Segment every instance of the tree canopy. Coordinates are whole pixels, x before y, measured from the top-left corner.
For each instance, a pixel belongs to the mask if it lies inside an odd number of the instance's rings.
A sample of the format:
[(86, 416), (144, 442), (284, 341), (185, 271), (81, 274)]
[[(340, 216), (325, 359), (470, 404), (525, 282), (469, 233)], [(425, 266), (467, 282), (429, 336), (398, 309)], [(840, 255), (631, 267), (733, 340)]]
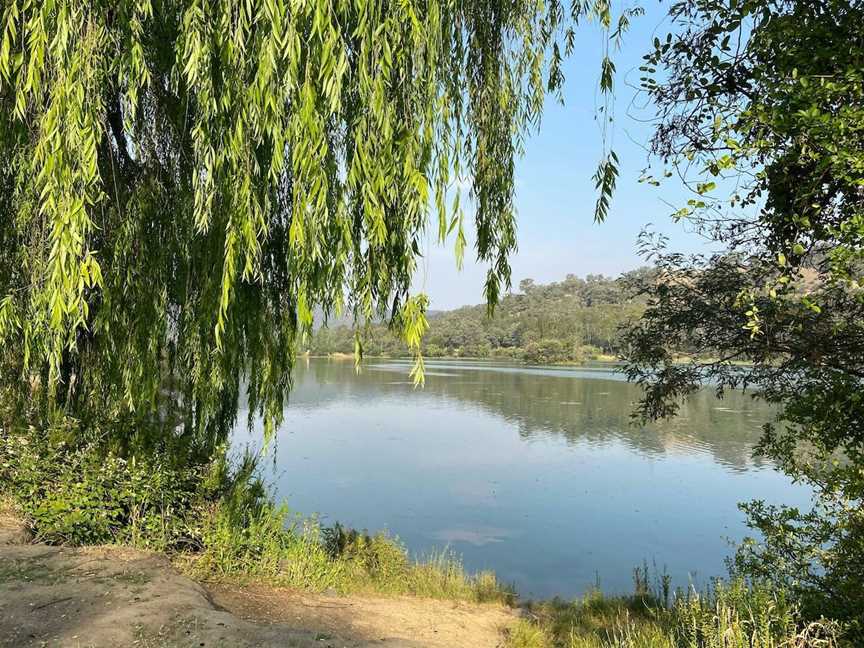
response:
[[(428, 312), (429, 328), (422, 341), (423, 357), (489, 357), (520, 360), (538, 364), (579, 361), (604, 354), (615, 356), (622, 351), (620, 344), (621, 328), (642, 314), (645, 299), (634, 297), (636, 287), (650, 275), (644, 269), (625, 273), (616, 278), (590, 274), (583, 279), (571, 274), (562, 281), (543, 285), (526, 278), (519, 282), (519, 292), (504, 295), (490, 318), (485, 305), (465, 306), (452, 311)], [(345, 325), (319, 328), (304, 347), (313, 354), (352, 353), (354, 329)], [(363, 329), (363, 344), (369, 354), (405, 355), (404, 345), (383, 323)]]
[[(693, 187), (694, 196), (677, 214), (726, 247), (721, 255), (688, 257), (670, 252), (661, 238), (645, 238), (645, 250), (659, 268), (659, 280), (645, 288), (650, 301), (641, 323), (628, 334), (629, 376), (647, 387), (641, 413), (647, 417), (674, 415), (678, 402), (703, 384), (720, 391), (743, 387), (780, 406), (779, 420), (767, 425), (758, 450), (790, 475), (815, 489), (814, 510), (806, 511), (754, 502), (744, 507), (764, 542), (743, 545), (737, 564), (752, 576), (770, 579), (800, 594), (810, 613), (832, 615), (864, 626), (864, 468), (864, 353), (864, 263), (864, 36), (864, 6), (852, 0), (702, 0), (676, 3), (671, 12), (679, 31), (655, 42), (653, 52), (646, 57), (644, 87), (661, 113), (652, 152)], [(691, 363), (674, 363), (675, 351), (683, 347), (697, 352)]]
[(224, 430), (234, 417), (242, 379), (253, 411), (262, 413), (269, 428), (279, 419), (298, 337), (311, 329), (313, 312), (346, 311), (359, 321), (386, 317), (415, 352), (425, 326), (425, 297), (408, 293), (425, 228), (433, 226), (442, 240), (452, 233), (459, 259), (466, 245), (456, 180), (469, 179), (476, 209), (476, 256), (489, 267), (485, 295), (491, 305), (510, 281), (508, 256), (516, 247), (513, 199), (513, 169), (525, 132), (538, 122), (545, 94), (561, 88), (561, 60), (575, 40), (574, 25), (588, 15), (611, 27), (608, 2), (428, 0), (305, 1), (301, 0), (9, 0), (0, 17), (0, 210), (0, 342), (4, 346), (2, 379), (46, 412), (56, 407), (79, 416), (143, 418), (178, 407), (188, 428)]

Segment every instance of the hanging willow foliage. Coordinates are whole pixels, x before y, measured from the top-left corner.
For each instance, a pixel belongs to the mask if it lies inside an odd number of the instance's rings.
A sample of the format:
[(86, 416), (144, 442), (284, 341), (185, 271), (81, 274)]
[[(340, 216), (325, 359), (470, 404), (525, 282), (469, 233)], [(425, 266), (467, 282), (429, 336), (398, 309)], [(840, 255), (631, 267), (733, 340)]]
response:
[(513, 199), (514, 165), (525, 131), (538, 121), (545, 93), (560, 87), (562, 50), (573, 44), (573, 27), (581, 17), (596, 16), (609, 26), (608, 1), (510, 0), (5, 0), (0, 27), (0, 204), (0, 341), (4, 346), (3, 379), (68, 412), (99, 408), (104, 416), (152, 415), (174, 404), (194, 429), (226, 429), (235, 419), (242, 380), (251, 412), (263, 414), (268, 431), (278, 421), (289, 386), (296, 339), (312, 328), (314, 313), (350, 312), (358, 323), (386, 317), (418, 356), (426, 299), (409, 293), (424, 230), (434, 226), (442, 240), (455, 231), (457, 258), (464, 251), (463, 217), (452, 189), (455, 180), (470, 176), (476, 211), (476, 257), (489, 265), (485, 294), (491, 305), (510, 281), (508, 256), (516, 246)]

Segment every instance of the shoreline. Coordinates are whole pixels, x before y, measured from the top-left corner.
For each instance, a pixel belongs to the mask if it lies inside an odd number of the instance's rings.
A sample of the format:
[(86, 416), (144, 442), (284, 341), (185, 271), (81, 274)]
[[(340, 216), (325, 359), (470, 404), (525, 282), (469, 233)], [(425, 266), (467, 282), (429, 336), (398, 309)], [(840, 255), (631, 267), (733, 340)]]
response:
[[(583, 367), (587, 365), (597, 364), (613, 366), (622, 366), (623, 361), (618, 357), (610, 355), (601, 355), (579, 361), (567, 361), (543, 363), (530, 363), (517, 358), (478, 356), (459, 356), (455, 355), (437, 356), (424, 356), (424, 361), (463, 361), (497, 363), (521, 366), (531, 368)], [(325, 354), (313, 354), (309, 352), (298, 353), (297, 358), (322, 359), (354, 362), (355, 357), (352, 353), (336, 352)], [(401, 360), (410, 361), (414, 358), (409, 355), (369, 354), (364, 354), (363, 360)], [(697, 361), (702, 363), (719, 362), (719, 359), (709, 357), (705, 358), (693, 358), (686, 356), (676, 356), (673, 360), (672, 365), (686, 365), (693, 361)], [(749, 361), (732, 360), (723, 362), (732, 366), (753, 366)]]
[[(578, 361), (566, 361), (536, 364), (523, 361), (517, 358), (478, 356), (458, 356), (454, 355), (438, 356), (424, 356), (424, 361), (465, 361), (510, 364), (528, 367), (563, 367), (570, 366), (577, 367), (592, 363), (601, 363), (616, 364), (620, 361), (614, 356), (605, 356)], [(298, 358), (323, 359), (345, 361), (355, 361), (354, 353), (334, 352), (326, 354), (313, 354), (309, 352), (298, 353)], [(414, 360), (411, 355), (363, 354), (363, 360)]]
[(32, 543), (21, 522), (6, 511), (0, 518), (0, 646), (26, 648), (49, 645), (110, 647), (183, 648), (194, 646), (225, 646), (249, 648), (361, 648), (410, 646), (444, 648), (460, 645), (488, 648), (499, 647), (518, 618), (517, 612), (503, 604), (441, 600), (407, 596), (333, 595), (253, 583), (193, 579), (162, 553), (112, 545), (71, 547)]
[[(651, 583), (647, 569), (635, 571), (634, 595), (607, 597), (597, 590), (571, 602), (557, 599), (511, 605), (374, 593), (341, 594), (280, 587), (257, 578), (193, 578), (164, 552), (142, 550), (120, 545), (73, 547), (32, 543), (22, 519), (0, 498), (0, 646), (35, 648), (51, 644), (98, 647), (187, 648), (194, 646), (228, 646), (240, 648), (376, 648), (468, 648), (676, 648), (681, 640), (692, 646), (739, 645), (794, 645), (800, 648), (844, 648), (840, 626), (826, 620), (804, 623), (782, 593), (737, 581), (718, 584), (703, 593), (672, 593), (665, 578)], [(756, 636), (761, 637), (759, 644), (746, 643)]]

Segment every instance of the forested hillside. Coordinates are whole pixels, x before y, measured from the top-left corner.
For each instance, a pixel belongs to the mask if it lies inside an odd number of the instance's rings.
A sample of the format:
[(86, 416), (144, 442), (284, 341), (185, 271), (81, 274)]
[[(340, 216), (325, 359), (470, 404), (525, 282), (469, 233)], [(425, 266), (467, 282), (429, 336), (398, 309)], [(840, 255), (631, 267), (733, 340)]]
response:
[[(570, 274), (563, 281), (541, 285), (528, 278), (520, 282), (518, 291), (503, 297), (491, 318), (485, 305), (467, 306), (455, 310), (430, 314), (430, 327), (423, 340), (423, 353), (429, 357), (493, 357), (517, 359), (532, 363), (573, 362), (604, 356), (614, 356), (620, 351), (619, 330), (622, 324), (640, 316), (644, 310), (645, 300), (637, 295), (637, 286), (649, 276), (650, 270), (639, 269), (614, 278), (591, 274), (583, 278)], [(355, 331), (348, 325), (330, 326), (317, 330), (306, 347), (311, 354), (354, 353)], [(402, 355), (406, 353), (404, 345), (385, 325), (374, 325), (360, 335), (366, 355)]]

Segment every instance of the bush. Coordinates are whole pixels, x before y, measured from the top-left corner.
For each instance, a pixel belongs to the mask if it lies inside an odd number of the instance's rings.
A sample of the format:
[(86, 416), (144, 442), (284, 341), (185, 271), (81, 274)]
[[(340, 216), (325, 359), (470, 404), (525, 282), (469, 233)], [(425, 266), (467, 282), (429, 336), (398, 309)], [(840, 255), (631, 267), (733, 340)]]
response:
[(54, 444), (44, 435), (26, 434), (0, 437), (0, 463), (2, 484), (16, 499), (31, 525), (37, 539), (50, 543), (76, 545), (118, 543), (164, 550), (188, 541), (187, 517), (203, 495), (200, 486), (208, 466), (199, 465), (178, 469), (163, 457), (123, 458), (110, 451), (101, 451), (92, 442), (74, 448), (63, 442)]
[(582, 356), (577, 347), (571, 343), (556, 339), (541, 339), (543, 340), (529, 342), (525, 347), (523, 351), (523, 361), (533, 364), (546, 364), (571, 361), (580, 361)]
[(603, 350), (596, 346), (590, 345), (585, 345), (580, 348), (580, 354), (583, 358), (595, 360), (604, 356)]
[(432, 358), (445, 357), (447, 350), (440, 346), (435, 344), (430, 344), (424, 347), (424, 354), (428, 357)]

